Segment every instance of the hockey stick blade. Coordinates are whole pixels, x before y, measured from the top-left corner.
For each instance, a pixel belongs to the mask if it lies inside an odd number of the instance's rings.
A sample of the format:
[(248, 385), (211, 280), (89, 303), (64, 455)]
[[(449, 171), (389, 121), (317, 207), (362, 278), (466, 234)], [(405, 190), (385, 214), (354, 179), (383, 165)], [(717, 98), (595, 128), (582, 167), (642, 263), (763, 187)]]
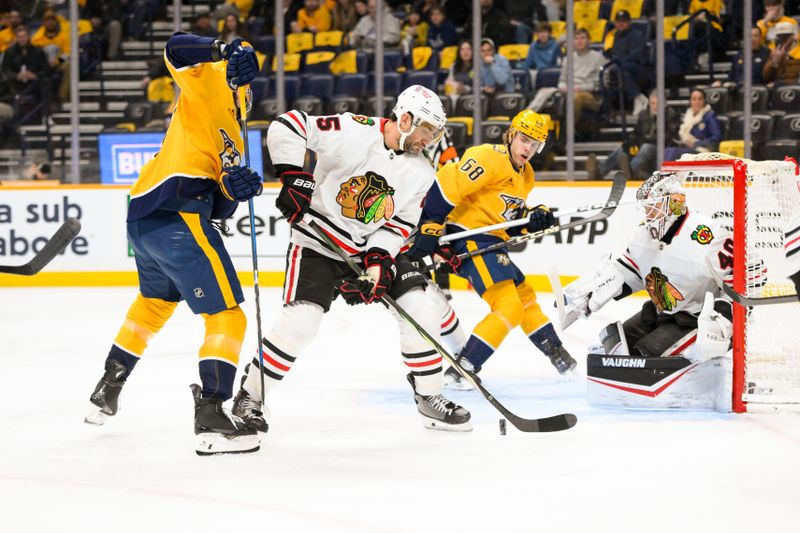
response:
[(748, 297), (735, 291), (734, 289), (727, 284), (723, 283), (722, 288), (723, 292), (735, 302), (743, 306), (749, 307), (754, 306), (769, 305), (791, 303), (796, 303), (799, 301), (797, 295), (790, 295), (766, 297)]
[(0, 265), (0, 273), (4, 273), (27, 276), (35, 275), (40, 271), (58, 255), (65, 249), (68, 244), (79, 234), (81, 227), (80, 222), (74, 218), (68, 218), (47, 242), (44, 246), (28, 263), (18, 266), (6, 266)]
[[(566, 430), (574, 426), (577, 422), (577, 418), (574, 414), (568, 413), (537, 419), (527, 419), (517, 416), (506, 408), (487, 390), (483, 386), (473, 373), (466, 370), (456, 363), (455, 358), (400, 306), (389, 295), (384, 295), (380, 300), (399, 314), (427, 342), (469, 382), (515, 427), (522, 432), (549, 432)], [(332, 252), (336, 253), (359, 277), (365, 274), (351, 257), (332, 241), (328, 234), (314, 221), (306, 223), (308, 227), (312, 229)]]

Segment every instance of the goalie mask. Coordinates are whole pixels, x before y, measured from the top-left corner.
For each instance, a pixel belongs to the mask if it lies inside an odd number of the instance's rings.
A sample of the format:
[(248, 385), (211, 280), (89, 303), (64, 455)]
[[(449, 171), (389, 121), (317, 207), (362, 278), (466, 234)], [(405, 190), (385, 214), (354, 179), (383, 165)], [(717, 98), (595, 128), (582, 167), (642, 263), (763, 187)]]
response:
[(653, 240), (661, 240), (672, 225), (687, 212), (686, 199), (681, 181), (675, 173), (657, 171), (638, 188), (635, 199), (645, 215), (643, 223), (647, 229), (650, 236)]
[[(402, 151), (404, 148), (406, 139), (419, 127), (429, 130), (432, 138), (426, 147), (435, 146), (441, 139), (445, 129), (446, 115), (443, 104), (436, 93), (420, 85), (412, 85), (403, 91), (398, 97), (392, 113), (397, 121), (400, 134), (399, 144)], [(412, 121), (408, 131), (403, 131), (399, 126), (400, 119), (404, 113), (410, 114)]]

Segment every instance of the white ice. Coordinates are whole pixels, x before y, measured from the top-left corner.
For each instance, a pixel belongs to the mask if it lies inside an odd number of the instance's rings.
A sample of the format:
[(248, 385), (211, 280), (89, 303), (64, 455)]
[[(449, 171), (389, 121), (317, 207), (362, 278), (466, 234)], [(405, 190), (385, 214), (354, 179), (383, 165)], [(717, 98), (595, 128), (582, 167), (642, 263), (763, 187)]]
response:
[[(485, 384), (508, 408), (527, 418), (571, 411), (580, 418), (576, 428), (555, 434), (523, 434), (510, 427), (506, 436), (498, 434), (498, 414), (477, 392), (449, 394), (473, 412), (474, 432), (458, 434), (425, 430), (417, 415), (398, 351), (398, 334), (390, 315), (377, 306), (352, 310), (339, 302), (327, 316), (318, 338), (271, 397), (272, 425), (257, 454), (206, 458), (195, 456), (192, 403), (188, 385), (198, 380), (196, 352), (202, 340), (202, 321), (183, 304), (152, 344), (123, 391), (121, 411), (102, 428), (83, 424), (91, 391), (101, 375), (106, 352), (136, 291), (132, 288), (4, 289), (0, 289), (0, 428), (0, 532), (74, 531), (111, 533), (210, 530), (230, 532), (245, 531), (484, 532), (790, 532), (799, 531), (800, 471), (800, 417), (795, 415), (724, 415), (715, 413), (637, 412), (593, 409), (586, 404), (583, 381), (564, 382), (520, 332), (512, 333), (482, 373)], [(564, 336), (568, 349), (581, 360), (602, 324), (632, 314), (642, 300), (614, 302), (591, 320), (578, 323)], [(484, 304), (473, 293), (457, 292), (453, 301), (465, 327), (470, 328), (485, 314)], [(278, 289), (262, 289), (263, 326), (266, 331), (281, 302)], [(254, 352), (256, 338), (251, 289), (245, 309), (250, 320), (240, 368)], [(542, 293), (540, 300), (549, 313), (552, 298)]]

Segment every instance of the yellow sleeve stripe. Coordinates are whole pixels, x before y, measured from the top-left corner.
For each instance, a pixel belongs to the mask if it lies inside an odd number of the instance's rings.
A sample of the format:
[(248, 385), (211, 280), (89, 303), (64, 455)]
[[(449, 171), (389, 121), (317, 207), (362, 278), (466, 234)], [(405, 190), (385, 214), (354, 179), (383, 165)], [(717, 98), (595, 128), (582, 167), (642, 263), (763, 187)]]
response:
[(200, 221), (199, 214), (180, 212), (179, 214), (187, 225), (194, 238), (205, 254), (210, 262), (227, 307), (231, 308), (238, 305), (235, 299), (222, 262), (217, 253), (211, 245), (203, 231)]
[[(487, 290), (494, 283), (482, 255), (472, 256), (471, 259), (475, 265), (484, 286)], [(472, 240), (466, 240), (466, 248), (471, 252), (478, 249), (476, 242)]]

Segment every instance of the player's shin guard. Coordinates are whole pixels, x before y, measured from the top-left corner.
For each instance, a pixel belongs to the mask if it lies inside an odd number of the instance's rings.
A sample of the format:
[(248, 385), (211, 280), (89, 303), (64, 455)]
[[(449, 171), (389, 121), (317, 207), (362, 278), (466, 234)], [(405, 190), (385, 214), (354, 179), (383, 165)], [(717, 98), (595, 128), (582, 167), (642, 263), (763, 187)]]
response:
[(529, 335), (529, 338), (537, 348), (545, 354), (559, 373), (563, 375), (575, 368), (577, 363), (566, 350), (551, 323), (547, 323)]
[[(398, 315), (393, 312), (400, 329), (400, 338), (403, 361), (414, 378), (416, 391), (424, 395), (434, 395), (441, 393), (442, 356), (426, 341), (419, 334), (416, 329)], [(404, 294), (397, 299), (397, 303), (432, 336), (439, 342), (440, 317), (436, 308), (430, 305), (430, 301), (423, 290), (415, 289)]]
[(450, 304), (447, 297), (439, 287), (430, 283), (424, 292), (436, 306), (437, 310), (441, 316), (441, 323), (440, 330), (443, 342), (445, 346), (453, 355), (457, 355), (462, 351), (467, 340), (458, 318)]
[(246, 318), (242, 310), (238, 306), (221, 312), (205, 316), (206, 333), (204, 342), (200, 349), (199, 356), (199, 368), (202, 385), (202, 397), (218, 397), (223, 401), (232, 397), (236, 370), (246, 327)]

